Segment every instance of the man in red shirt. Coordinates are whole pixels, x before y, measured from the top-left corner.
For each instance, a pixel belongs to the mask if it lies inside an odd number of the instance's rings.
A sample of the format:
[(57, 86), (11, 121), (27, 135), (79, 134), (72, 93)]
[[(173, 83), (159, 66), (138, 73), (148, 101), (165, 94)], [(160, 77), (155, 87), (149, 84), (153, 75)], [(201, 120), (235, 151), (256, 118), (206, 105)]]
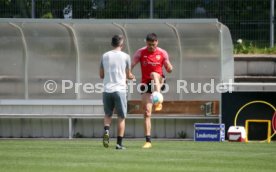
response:
[[(146, 46), (136, 51), (131, 67), (133, 69), (135, 65), (140, 62), (142, 75), (141, 86), (140, 90), (142, 93), (142, 102), (144, 110), (145, 110), (144, 115), (144, 126), (145, 132), (146, 142), (142, 148), (152, 148), (151, 141), (151, 114), (153, 105), (151, 99), (151, 93), (155, 91), (160, 92), (164, 85), (165, 76), (164, 76), (162, 68), (164, 66), (167, 72), (171, 73), (173, 68), (169, 60), (168, 53), (164, 50), (158, 47), (157, 48), (158, 42), (157, 35), (154, 33), (149, 33), (146, 38)], [(157, 104), (155, 107), (155, 111), (160, 111), (162, 108), (162, 104)], [(151, 84), (153, 80), (153, 84)]]

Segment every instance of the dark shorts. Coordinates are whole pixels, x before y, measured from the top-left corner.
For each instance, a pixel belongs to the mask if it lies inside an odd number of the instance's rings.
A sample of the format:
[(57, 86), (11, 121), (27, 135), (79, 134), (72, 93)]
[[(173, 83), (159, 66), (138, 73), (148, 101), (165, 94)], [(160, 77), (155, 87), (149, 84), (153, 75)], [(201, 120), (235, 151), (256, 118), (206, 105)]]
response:
[(105, 116), (106, 115), (110, 117), (113, 115), (115, 109), (118, 116), (118, 117), (125, 118), (127, 114), (127, 94), (123, 92), (115, 92), (111, 93), (103, 92), (103, 100)]
[[(142, 94), (145, 93), (152, 93), (154, 90), (154, 85), (153, 85), (150, 83), (144, 84), (146, 83), (140, 83), (140, 87), (138, 91), (139, 92)], [(161, 91), (165, 90), (166, 86), (165, 88), (165, 84), (162, 84), (161, 89)], [(164, 83), (166, 83), (165, 80)]]

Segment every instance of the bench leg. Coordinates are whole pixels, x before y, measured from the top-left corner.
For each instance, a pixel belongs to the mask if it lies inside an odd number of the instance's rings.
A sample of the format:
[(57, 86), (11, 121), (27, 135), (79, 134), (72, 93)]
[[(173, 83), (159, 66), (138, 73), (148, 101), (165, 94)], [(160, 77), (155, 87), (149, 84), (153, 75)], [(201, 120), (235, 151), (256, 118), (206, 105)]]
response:
[(74, 138), (72, 136), (72, 119), (73, 118), (69, 117), (69, 133), (68, 131), (69, 135), (69, 139), (70, 139)]

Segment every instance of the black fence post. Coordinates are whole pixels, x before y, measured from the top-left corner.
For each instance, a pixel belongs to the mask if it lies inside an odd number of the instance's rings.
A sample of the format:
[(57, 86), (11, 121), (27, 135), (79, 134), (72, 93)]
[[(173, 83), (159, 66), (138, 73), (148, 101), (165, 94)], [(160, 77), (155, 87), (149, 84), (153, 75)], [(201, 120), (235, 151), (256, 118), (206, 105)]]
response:
[(35, 0), (32, 0), (32, 9), (31, 7), (32, 11), (31, 13), (32, 17), (32, 18), (36, 18), (35, 15)]

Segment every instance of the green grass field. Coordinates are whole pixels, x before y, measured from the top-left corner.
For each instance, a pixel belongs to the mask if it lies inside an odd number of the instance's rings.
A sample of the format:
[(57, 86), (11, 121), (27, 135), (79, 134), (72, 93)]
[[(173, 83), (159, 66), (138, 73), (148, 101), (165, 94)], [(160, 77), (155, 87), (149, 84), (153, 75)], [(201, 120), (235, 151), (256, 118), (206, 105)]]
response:
[(158, 172), (162, 171), (166, 172), (171, 171), (197, 171), (204, 172), (208, 171), (213, 172), (215, 171), (226, 172), (248, 171), (253, 172), (267, 171), (276, 172), (276, 143), (235, 143), (225, 142), (221, 143), (215, 142), (195, 142), (191, 141), (161, 140), (153, 140), (153, 148), (148, 150), (141, 149), (144, 140), (124, 140), (127, 150), (115, 150), (115, 140), (111, 140), (111, 146), (107, 149), (102, 146), (101, 140), (90, 139), (62, 140), (6, 140), (4, 139), (0, 141), (0, 172), (52, 172), (56, 171), (61, 172), (99, 172), (104, 171), (117, 172), (134, 172), (151, 171)]

